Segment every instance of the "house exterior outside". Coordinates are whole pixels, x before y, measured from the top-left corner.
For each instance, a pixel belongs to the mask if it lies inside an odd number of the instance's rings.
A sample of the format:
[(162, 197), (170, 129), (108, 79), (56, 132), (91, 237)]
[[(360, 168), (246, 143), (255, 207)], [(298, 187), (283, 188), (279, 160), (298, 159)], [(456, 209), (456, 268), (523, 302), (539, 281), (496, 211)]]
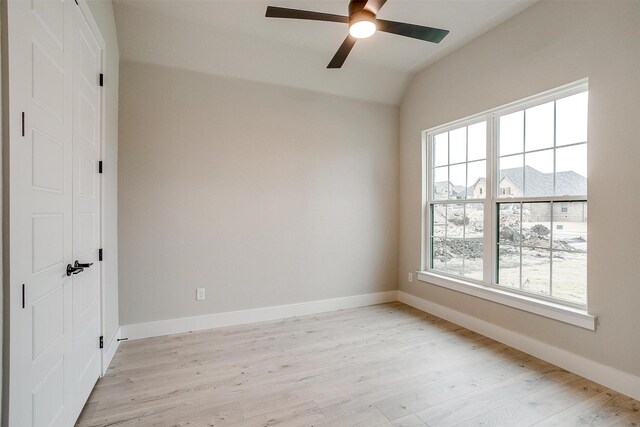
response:
[[(541, 172), (529, 166), (500, 170), (499, 194), (507, 204), (510, 197), (515, 198), (526, 196), (547, 196), (554, 193), (554, 180), (558, 195), (587, 195), (587, 178), (573, 171), (559, 172), (555, 174)], [(555, 223), (564, 222), (587, 222), (587, 207), (585, 203), (553, 202), (553, 216), (549, 208), (549, 202), (544, 203), (527, 203), (524, 209), (529, 221), (544, 222), (551, 220), (552, 215)], [(450, 182), (438, 182), (434, 184), (434, 199), (483, 199), (486, 194), (486, 178), (479, 178), (472, 186), (468, 187), (454, 185)]]

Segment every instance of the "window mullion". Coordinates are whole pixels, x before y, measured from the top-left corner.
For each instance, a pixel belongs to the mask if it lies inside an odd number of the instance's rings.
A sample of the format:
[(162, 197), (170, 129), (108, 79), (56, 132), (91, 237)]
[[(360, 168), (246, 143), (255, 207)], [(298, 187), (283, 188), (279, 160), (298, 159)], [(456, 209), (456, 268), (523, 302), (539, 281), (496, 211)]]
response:
[(519, 235), (520, 233), (519, 252), (520, 257), (519, 266), (519, 289), (522, 290), (522, 273), (523, 267), (522, 263), (523, 259), (523, 223), (522, 225), (523, 219), (523, 210), (524, 204), (520, 202), (519, 207)]
[(432, 265), (433, 242), (432, 211), (433, 194), (432, 190), (433, 186), (433, 175), (434, 173), (432, 165), (434, 161), (433, 156), (433, 135), (427, 134), (424, 143), (424, 148), (423, 159), (425, 166), (423, 170), (424, 178), (426, 185), (422, 195), (423, 200), (422, 231), (422, 255), (421, 270), (431, 269)]
[[(558, 193), (557, 188), (557, 115), (557, 100), (554, 100), (553, 105), (553, 193), (554, 197)], [(553, 239), (554, 217), (554, 202), (550, 200), (550, 230), (549, 253), (549, 296), (553, 298)]]
[(549, 286), (550, 284), (549, 293), (550, 297), (553, 297), (553, 250), (554, 228), (554, 204), (553, 200), (550, 204), (550, 236), (549, 245), (550, 267), (550, 271)]
[(495, 282), (495, 263), (496, 243), (494, 225), (495, 223), (495, 193), (497, 185), (493, 185), (497, 182), (496, 175), (496, 136), (495, 115), (488, 115), (486, 119), (487, 126), (486, 145), (486, 169), (484, 211), (483, 250), (483, 281), (486, 285)]
[(445, 212), (444, 233), (444, 238), (443, 242), (444, 254), (443, 259), (444, 257), (444, 270), (447, 271), (447, 259), (446, 252), (448, 241), (448, 231), (449, 223), (448, 225), (449, 215), (449, 204), (445, 205)]
[(461, 275), (465, 277), (466, 261), (466, 250), (465, 252), (466, 246), (466, 230), (467, 208), (467, 204), (463, 202), (463, 207), (462, 211), (463, 213), (462, 222), (463, 226), (462, 243), (462, 270)]

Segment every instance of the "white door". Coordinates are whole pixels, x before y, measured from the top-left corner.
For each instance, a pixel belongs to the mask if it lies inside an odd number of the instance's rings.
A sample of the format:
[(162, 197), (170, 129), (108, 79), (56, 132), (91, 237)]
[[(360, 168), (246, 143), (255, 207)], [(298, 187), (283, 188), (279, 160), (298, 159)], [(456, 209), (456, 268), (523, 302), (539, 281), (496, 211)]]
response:
[(101, 102), (99, 80), (101, 65), (101, 49), (79, 7), (74, 9), (73, 42), (73, 73), (72, 96), (73, 124), (72, 177), (73, 187), (73, 262), (77, 261), (81, 264), (92, 265), (81, 272), (73, 276), (72, 327), (74, 363), (78, 396), (74, 402), (81, 405), (76, 411), (79, 413), (101, 372), (101, 362), (99, 346), (101, 306), (100, 297), (101, 264), (98, 259), (100, 244), (101, 216), (101, 190), (99, 168), (101, 153), (100, 137), (101, 133)]
[[(87, 241), (100, 244), (100, 228), (84, 230), (82, 214), (93, 214), (95, 222), (100, 223), (100, 184), (89, 190), (87, 180), (78, 175), (89, 176), (86, 166), (78, 166), (82, 158), (95, 162), (95, 155), (78, 140), (92, 120), (76, 117), (87, 112), (72, 96), (78, 92), (76, 63), (77, 49), (75, 42), (79, 8), (73, 0), (9, 0), (7, 4), (8, 19), (9, 137), (9, 267), (10, 283), (9, 306), (9, 426), (72, 426), (86, 398), (86, 385), (99, 377), (94, 360), (100, 358), (99, 341), (99, 293), (93, 288), (100, 277), (97, 264), (77, 275), (67, 276), (67, 265), (78, 259), (91, 261), (97, 255), (89, 253)], [(94, 127), (100, 128), (100, 103), (88, 96), (87, 104), (98, 110), (92, 118)], [(98, 204), (98, 211), (89, 203), (75, 202), (80, 194), (92, 192)], [(99, 148), (99, 141), (92, 132), (89, 141)], [(89, 282), (88, 289), (79, 290), (82, 282)], [(92, 308), (83, 310), (83, 303)], [(89, 343), (88, 334), (94, 335)]]

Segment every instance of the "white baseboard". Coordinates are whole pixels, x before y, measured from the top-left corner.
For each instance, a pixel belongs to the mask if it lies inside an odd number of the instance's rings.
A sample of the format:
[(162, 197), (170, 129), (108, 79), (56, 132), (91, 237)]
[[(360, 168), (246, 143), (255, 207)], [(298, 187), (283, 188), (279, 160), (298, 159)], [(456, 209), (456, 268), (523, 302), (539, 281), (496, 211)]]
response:
[(121, 328), (118, 328), (115, 334), (111, 337), (110, 341), (106, 343), (106, 347), (103, 353), (102, 366), (102, 377), (105, 374), (115, 354), (120, 342), (118, 340), (121, 336)]
[(640, 377), (627, 373), (576, 354), (542, 342), (477, 318), (402, 291), (398, 291), (398, 300), (406, 304), (471, 330), (546, 361), (624, 394), (640, 401)]
[(275, 306), (189, 317), (125, 325), (121, 327), (121, 335), (130, 339), (135, 339), (208, 329), (280, 319), (290, 317), (306, 315), (397, 301), (397, 291), (390, 291), (315, 301)]

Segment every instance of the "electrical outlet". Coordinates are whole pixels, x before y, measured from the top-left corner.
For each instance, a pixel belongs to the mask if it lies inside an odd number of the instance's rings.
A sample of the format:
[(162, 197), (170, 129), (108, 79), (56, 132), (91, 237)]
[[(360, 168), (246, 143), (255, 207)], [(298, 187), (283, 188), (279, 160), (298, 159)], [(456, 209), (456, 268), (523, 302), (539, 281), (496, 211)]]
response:
[(205, 288), (197, 288), (196, 291), (196, 300), (205, 300)]
[(408, 281), (411, 282), (413, 281), (413, 274), (414, 273), (410, 272), (408, 274)]

